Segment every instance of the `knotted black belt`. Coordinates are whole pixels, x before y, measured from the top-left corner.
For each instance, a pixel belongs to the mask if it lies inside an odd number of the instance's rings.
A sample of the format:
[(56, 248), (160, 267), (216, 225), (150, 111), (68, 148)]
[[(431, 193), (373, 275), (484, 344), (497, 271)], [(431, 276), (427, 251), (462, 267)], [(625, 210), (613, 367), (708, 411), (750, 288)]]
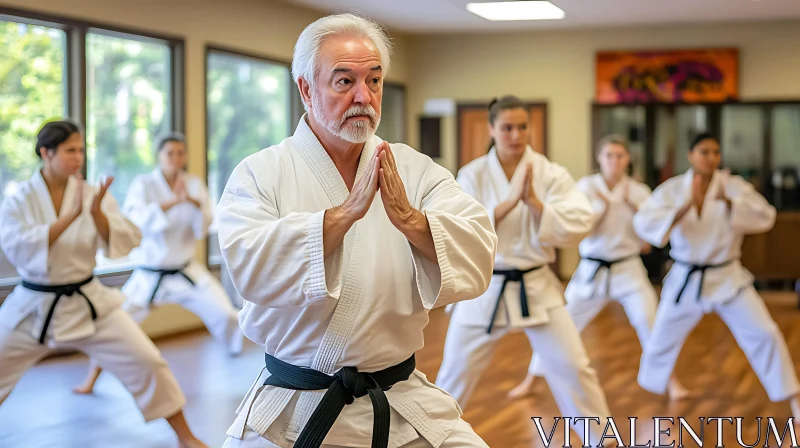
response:
[(701, 275), (696, 297), (697, 302), (701, 299), (704, 279), (706, 271), (710, 269), (714, 269), (724, 267), (732, 263), (735, 260), (730, 260), (720, 264), (710, 265), (699, 265), (672, 259), (677, 263), (690, 267), (682, 286), (676, 297), (675, 302), (679, 302), (692, 274), (699, 271)]
[(605, 297), (607, 298), (609, 295), (610, 287), (611, 271), (611, 267), (615, 264), (625, 261), (632, 258), (637, 255), (630, 256), (610, 261), (602, 259), (590, 257), (583, 257), (584, 259), (589, 261), (596, 262), (598, 265), (591, 277), (590, 276), (589, 283), (593, 282), (601, 269), (606, 269), (607, 271), (606, 279), (605, 284)]
[(97, 320), (97, 314), (93, 305), (89, 299), (80, 288), (91, 282), (95, 278), (92, 276), (87, 279), (78, 283), (58, 285), (44, 285), (32, 283), (23, 280), (21, 284), (25, 288), (36, 292), (51, 293), (56, 295), (49, 309), (40, 334), (39, 343), (43, 345), (46, 338), (46, 334), (58, 303), (63, 296), (71, 296), (77, 293), (83, 297), (90, 308), (91, 314), (93, 320)]
[(152, 307), (157, 293), (161, 285), (163, 280), (166, 276), (179, 275), (183, 276), (192, 286), (196, 286), (194, 282), (184, 271), (188, 264), (178, 269), (154, 269), (142, 267), (141, 269), (146, 271), (156, 273), (160, 275), (155, 286), (152, 292), (148, 302), (149, 306)]
[(494, 270), (492, 275), (500, 275), (505, 277), (501, 287), (491, 319), (487, 328), (487, 333), (491, 333), (498, 310), (503, 298), (503, 296), (507, 283), (512, 282), (520, 282), (520, 306), (522, 317), (526, 318), (530, 316), (528, 305), (527, 295), (524, 280), (524, 275), (541, 268), (545, 265), (541, 265), (523, 271), (521, 270)]
[(372, 373), (360, 372), (354, 367), (345, 367), (331, 375), (306, 367), (299, 367), (282, 361), (265, 353), (265, 364), (271, 375), (263, 384), (293, 390), (327, 390), (294, 444), (294, 448), (319, 448), (327, 434), (345, 406), (353, 403), (354, 399), (369, 395), (373, 406), (374, 419), (371, 448), (386, 448), (389, 442), (390, 420), (390, 409), (388, 400), (384, 393), (396, 383), (407, 380), (416, 368), (414, 355), (397, 365)]

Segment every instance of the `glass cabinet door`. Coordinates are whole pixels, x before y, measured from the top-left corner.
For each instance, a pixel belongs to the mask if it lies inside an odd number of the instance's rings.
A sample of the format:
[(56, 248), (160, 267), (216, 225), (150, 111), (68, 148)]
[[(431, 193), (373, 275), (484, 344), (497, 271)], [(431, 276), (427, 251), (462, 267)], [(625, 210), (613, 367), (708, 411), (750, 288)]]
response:
[(777, 105), (772, 108), (770, 117), (771, 139), (771, 160), (769, 164), (769, 173), (766, 173), (763, 192), (771, 203), (779, 210), (800, 210), (800, 152), (800, 103), (791, 105)]
[[(617, 134), (629, 139), (631, 157), (631, 166), (630, 175), (644, 182), (646, 175), (646, 143), (645, 139), (646, 121), (646, 111), (644, 106), (615, 106), (600, 109), (596, 111), (595, 128), (595, 139), (593, 143), (592, 154), (596, 152), (597, 141), (610, 134)], [(593, 156), (593, 166), (596, 166), (596, 157)]]
[(726, 105), (722, 108), (721, 119), (721, 138), (722, 167), (730, 169), (732, 173), (741, 176), (753, 184), (758, 191), (762, 191), (765, 185), (764, 160), (765, 148), (764, 142), (765, 131), (764, 108), (759, 105), (740, 105)]
[(688, 155), (689, 145), (694, 137), (700, 133), (707, 132), (709, 128), (707, 107), (700, 105), (656, 106), (655, 113), (655, 132), (652, 169), (650, 180), (653, 188), (654, 187), (670, 178), (683, 173), (689, 168)]

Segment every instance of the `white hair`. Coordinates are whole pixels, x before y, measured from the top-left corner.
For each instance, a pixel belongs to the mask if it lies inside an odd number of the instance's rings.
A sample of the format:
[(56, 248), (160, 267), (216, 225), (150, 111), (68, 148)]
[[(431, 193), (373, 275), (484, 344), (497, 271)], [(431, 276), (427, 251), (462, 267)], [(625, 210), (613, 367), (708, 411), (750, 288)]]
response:
[(308, 25), (300, 35), (295, 46), (292, 63), (292, 74), (296, 84), (300, 76), (313, 87), (315, 83), (315, 77), (319, 69), (318, 64), (320, 48), (325, 39), (332, 36), (343, 35), (369, 39), (377, 47), (384, 76), (388, 73), (392, 49), (392, 44), (383, 27), (377, 23), (356, 15), (347, 13), (348, 14), (335, 14), (324, 17)]

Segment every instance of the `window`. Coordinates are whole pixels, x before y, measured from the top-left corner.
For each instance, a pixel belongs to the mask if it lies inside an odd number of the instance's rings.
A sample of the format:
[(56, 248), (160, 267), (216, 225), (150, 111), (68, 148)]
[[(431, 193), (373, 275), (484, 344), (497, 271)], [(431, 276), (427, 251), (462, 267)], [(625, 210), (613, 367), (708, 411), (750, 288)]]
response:
[(65, 82), (66, 36), (63, 30), (36, 25), (0, 20), (0, 46), (2, 53), (0, 60), (0, 155), (0, 200), (17, 189), (19, 183), (28, 179), (33, 173), (39, 162), (34, 152), (37, 132), (44, 120), (66, 114), (66, 86)]
[(392, 143), (406, 143), (405, 132), (405, 87), (396, 84), (386, 83), (384, 84), (381, 108), (381, 122), (376, 134), (385, 141)]
[(773, 149), (770, 168), (768, 177), (764, 179), (766, 194), (769, 200), (781, 210), (800, 210), (800, 105), (776, 105), (771, 112), (771, 138)]
[[(182, 40), (146, 35), (139, 33), (112, 29), (94, 24), (0, 8), (0, 45), (0, 186), (0, 199), (16, 190), (20, 182), (27, 180), (40, 164), (33, 151), (37, 133), (44, 122), (66, 116), (84, 125), (87, 146), (85, 176), (90, 183), (97, 183), (102, 175), (113, 175), (115, 179), (110, 192), (121, 203), (134, 176), (152, 169), (155, 161), (153, 142), (159, 133), (170, 130), (182, 131)], [(112, 273), (131, 268), (124, 260), (107, 260), (98, 256), (98, 273)], [(0, 252), (0, 286), (17, 283), (16, 275)]]
[[(213, 204), (217, 203), (232, 171), (244, 158), (264, 148), (277, 144), (292, 133), (296, 124), (291, 115), (298, 105), (292, 103), (299, 100), (299, 96), (292, 93), (294, 86), (288, 65), (225, 51), (208, 49), (207, 60), (207, 162), (209, 194)], [(211, 226), (208, 250), (210, 264), (220, 264), (222, 260), (214, 225)]]
[[(0, 46), (2, 53), (0, 60), (0, 202), (7, 195), (16, 191), (20, 183), (28, 179), (33, 173), (39, 162), (34, 152), (37, 132), (42, 122), (51, 117), (64, 115), (66, 111), (66, 33), (60, 29), (11, 21), (0, 20)], [(0, 251), (0, 285), (15, 283), (17, 274)]]
[(758, 105), (729, 105), (722, 108), (721, 123), (722, 134), (720, 143), (723, 167), (730, 169), (733, 174), (739, 175), (753, 184), (761, 192), (763, 185), (764, 166), (763, 162), (765, 150), (764, 141), (764, 112), (762, 107)]
[(171, 49), (166, 43), (141, 41), (90, 33), (86, 37), (86, 61), (87, 123), (86, 127), (87, 179), (96, 183), (105, 175), (115, 176), (110, 191), (121, 205), (132, 181), (138, 175), (152, 170), (156, 162), (154, 140), (160, 135), (172, 129), (171, 90)]

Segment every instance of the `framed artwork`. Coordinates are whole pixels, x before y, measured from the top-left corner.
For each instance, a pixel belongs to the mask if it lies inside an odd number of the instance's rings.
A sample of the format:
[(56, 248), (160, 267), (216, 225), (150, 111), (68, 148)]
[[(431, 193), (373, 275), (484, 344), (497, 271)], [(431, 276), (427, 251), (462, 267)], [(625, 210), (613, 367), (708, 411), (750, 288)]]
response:
[(738, 73), (739, 67), (738, 49), (729, 48), (658, 51), (601, 51), (596, 54), (596, 103), (601, 104), (689, 103), (700, 102), (724, 102), (737, 100), (739, 83)]

